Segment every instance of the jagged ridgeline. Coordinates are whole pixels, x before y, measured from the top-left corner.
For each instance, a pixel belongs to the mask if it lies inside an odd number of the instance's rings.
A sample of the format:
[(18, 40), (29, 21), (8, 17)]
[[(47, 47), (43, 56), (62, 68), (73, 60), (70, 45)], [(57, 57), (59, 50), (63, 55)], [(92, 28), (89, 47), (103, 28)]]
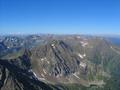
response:
[(75, 35), (31, 35), (27, 36), (4, 36), (0, 37), (0, 89), (3, 90), (120, 90), (120, 77), (119, 79), (120, 73), (120, 47), (111, 42), (107, 39), (102, 37)]

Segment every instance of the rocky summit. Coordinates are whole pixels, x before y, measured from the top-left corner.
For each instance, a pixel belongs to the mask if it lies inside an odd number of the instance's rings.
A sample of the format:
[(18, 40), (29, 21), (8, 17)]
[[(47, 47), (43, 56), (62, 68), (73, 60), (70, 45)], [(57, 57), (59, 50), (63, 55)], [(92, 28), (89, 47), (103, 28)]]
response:
[(120, 71), (120, 46), (114, 43), (113, 40), (109, 39), (105, 37), (96, 36), (80, 35), (44, 35), (40, 34), (42, 35), (34, 35), (12, 36), (1, 36), (0, 41), (0, 89), (3, 90), (119, 90), (120, 88), (119, 83), (120, 85), (120, 77), (119, 79), (120, 74), (119, 69)]

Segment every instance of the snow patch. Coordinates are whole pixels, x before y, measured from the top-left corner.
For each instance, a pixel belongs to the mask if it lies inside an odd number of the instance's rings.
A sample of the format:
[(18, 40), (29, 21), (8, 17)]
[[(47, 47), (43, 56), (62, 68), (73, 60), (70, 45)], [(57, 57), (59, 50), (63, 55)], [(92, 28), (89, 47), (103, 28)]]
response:
[(42, 77), (45, 77), (44, 74), (41, 74)]
[(81, 41), (82, 46), (85, 47), (88, 45), (88, 42)]
[(43, 70), (44, 74), (47, 74), (46, 70), (44, 68)]
[(86, 63), (82, 62), (80, 62), (80, 66), (84, 68), (86, 68)]
[(72, 74), (77, 78), (80, 79), (77, 75), (77, 73)]
[(79, 52), (78, 56), (83, 59), (84, 58), (83, 55), (82, 56)]
[(50, 63), (47, 59), (47, 63), (50, 64)]
[(34, 78), (38, 80), (45, 80), (45, 78), (39, 78), (36, 74), (36, 73), (32, 71), (32, 70), (31, 68), (28, 72), (32, 73)]
[(50, 45), (54, 48), (55, 48), (55, 45), (53, 44)]
[(85, 56), (86, 58), (86, 56), (85, 52), (83, 55), (79, 53), (78, 52), (78, 56), (83, 59)]
[(118, 54), (120, 54), (120, 51), (117, 50), (111, 46), (111, 49), (117, 53)]
[(41, 80), (45, 80), (45, 78), (38, 78)]
[(37, 77), (36, 73), (33, 72), (33, 74), (36, 78), (40, 78), (38, 77)]
[(50, 63), (47, 59), (46, 57), (45, 57), (40, 59), (42, 60), (40, 61), (46, 61), (49, 65)]
[(47, 58), (45, 57), (40, 59), (42, 60), (41, 61), (47, 60)]
[(84, 52), (83, 56), (86, 57), (86, 54)]

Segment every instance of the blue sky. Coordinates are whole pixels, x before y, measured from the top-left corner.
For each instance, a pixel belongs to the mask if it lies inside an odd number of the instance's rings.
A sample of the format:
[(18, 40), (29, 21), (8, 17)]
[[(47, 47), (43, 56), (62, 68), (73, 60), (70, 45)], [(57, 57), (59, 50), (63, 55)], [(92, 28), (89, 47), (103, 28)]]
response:
[(0, 34), (25, 34), (40, 33), (44, 33), (63, 34), (120, 34), (120, 0), (0, 0)]

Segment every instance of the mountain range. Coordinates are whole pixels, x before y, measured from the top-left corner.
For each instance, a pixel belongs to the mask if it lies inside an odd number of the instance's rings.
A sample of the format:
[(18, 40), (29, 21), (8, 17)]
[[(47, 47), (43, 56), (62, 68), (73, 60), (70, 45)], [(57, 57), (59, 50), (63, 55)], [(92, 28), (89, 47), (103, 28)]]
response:
[(18, 36), (14, 35), (4, 36), (0, 36), (0, 89), (3, 90), (120, 90), (120, 56), (120, 39), (115, 37), (92, 36), (88, 35), (54, 35), (50, 34), (46, 35), (42, 34), (40, 35), (24, 35)]

